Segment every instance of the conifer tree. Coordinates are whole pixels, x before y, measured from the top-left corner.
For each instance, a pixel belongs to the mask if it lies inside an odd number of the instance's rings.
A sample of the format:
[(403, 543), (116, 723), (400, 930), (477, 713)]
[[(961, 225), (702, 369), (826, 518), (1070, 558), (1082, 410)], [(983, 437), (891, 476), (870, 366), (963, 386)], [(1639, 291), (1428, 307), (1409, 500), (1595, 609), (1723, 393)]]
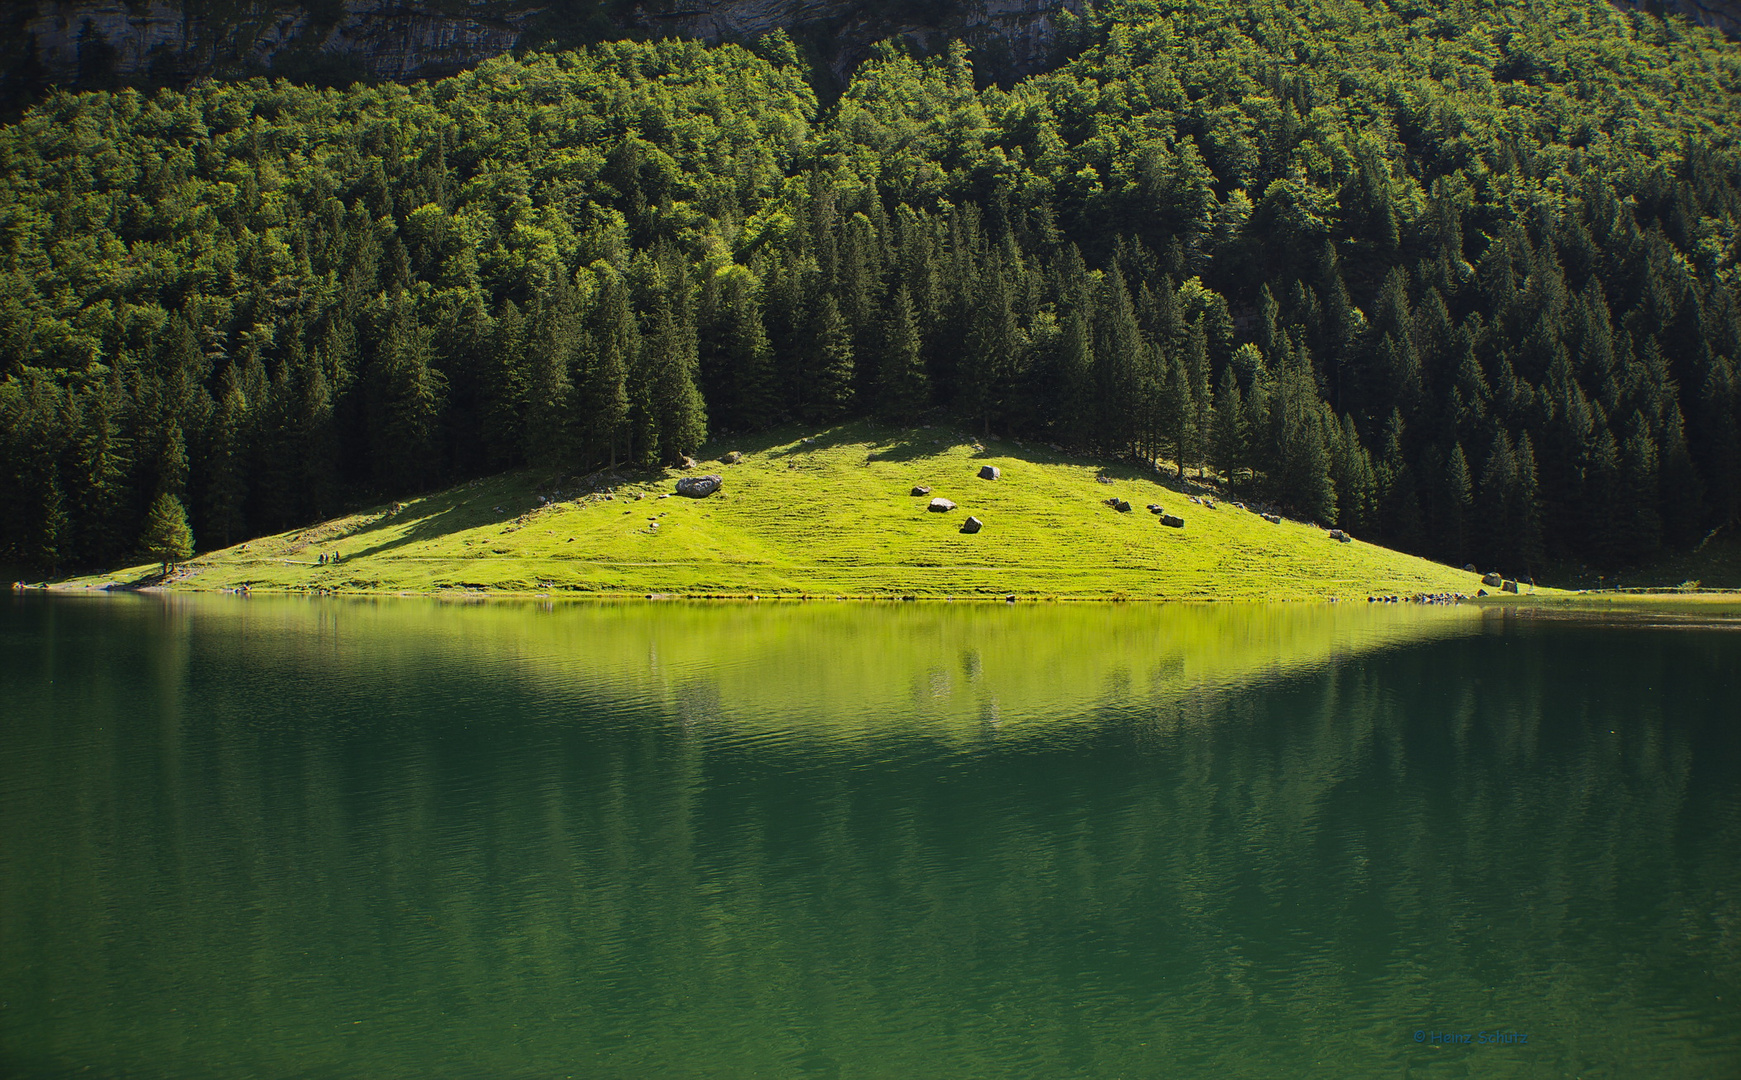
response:
[(810, 418), (824, 422), (833, 421), (845, 415), (851, 408), (855, 374), (853, 337), (832, 293), (825, 293), (813, 317), (811, 331), (811, 353), (816, 359), (817, 368), (814, 391), (811, 397)]
[(215, 534), (220, 547), (227, 547), (244, 535), (247, 486), (244, 439), (247, 426), (247, 404), (239, 387), (232, 383), (220, 403), (215, 417), (206, 494), (206, 525), (208, 540)]
[(1233, 364), (1223, 368), (1215, 399), (1210, 459), (1230, 492), (1238, 489), (1241, 471), (1248, 465), (1248, 422), (1245, 405)]
[(877, 402), (879, 411), (885, 418), (899, 422), (911, 422), (926, 405), (928, 398), (928, 381), (921, 354), (916, 309), (908, 289), (904, 284), (897, 288), (884, 327), (882, 338), (882, 353), (878, 374)]
[(658, 421), (660, 447), (668, 460), (673, 461), (696, 452), (706, 439), (706, 408), (696, 384), (698, 361), (695, 327), (689, 306), (687, 282), (668, 281), (667, 290), (661, 297), (652, 340), (649, 344), (653, 358), (654, 412)]
[(194, 543), (185, 510), (179, 499), (166, 491), (158, 495), (146, 517), (140, 543), (142, 551), (152, 559), (162, 564), (161, 574), (167, 576), (173, 564), (183, 561), (193, 555)]
[(630, 407), (628, 380), (630, 368), (641, 345), (637, 324), (630, 306), (627, 285), (614, 270), (606, 267), (595, 314), (592, 356), (587, 368), (583, 409), (592, 443), (608, 457), (609, 467), (614, 470), (626, 445)]

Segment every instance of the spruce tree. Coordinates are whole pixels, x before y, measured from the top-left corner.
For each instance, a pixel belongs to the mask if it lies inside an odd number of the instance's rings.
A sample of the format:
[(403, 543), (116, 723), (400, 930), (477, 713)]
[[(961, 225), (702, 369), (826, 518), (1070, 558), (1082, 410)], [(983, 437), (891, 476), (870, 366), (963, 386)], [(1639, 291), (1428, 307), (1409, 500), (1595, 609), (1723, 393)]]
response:
[(158, 495), (146, 517), (140, 543), (143, 553), (162, 564), (161, 573), (167, 576), (173, 564), (191, 557), (194, 550), (193, 536), (189, 527), (185, 510), (179, 499), (166, 491)]
[(1223, 368), (1214, 405), (1210, 460), (1230, 492), (1237, 489), (1240, 471), (1247, 466), (1248, 452), (1248, 434), (1246, 408), (1232, 363)]
[(247, 487), (246, 456), (243, 440), (247, 426), (247, 404), (239, 387), (232, 383), (219, 405), (214, 421), (206, 487), (205, 522), (202, 526), (209, 540), (215, 534), (220, 547), (227, 547), (244, 536)]
[(877, 409), (885, 418), (898, 422), (911, 423), (928, 402), (928, 381), (920, 350), (920, 340), (914, 303), (907, 287), (903, 285), (897, 288), (884, 327), (881, 343), (882, 352), (878, 372)]
[(654, 411), (659, 425), (659, 445), (668, 461), (675, 462), (682, 457), (695, 453), (706, 439), (706, 408), (696, 384), (698, 361), (695, 327), (688, 300), (688, 286), (684, 280), (668, 281), (667, 290), (661, 297), (649, 346), (653, 356), (654, 388)]
[(609, 467), (614, 470), (626, 445), (630, 406), (628, 382), (630, 366), (641, 343), (626, 284), (618, 274), (607, 268), (595, 312), (592, 355), (587, 367), (583, 408), (588, 433), (594, 446), (608, 458)]
[(809, 419), (830, 423), (844, 416), (851, 408), (855, 377), (853, 340), (851, 330), (842, 314), (832, 293), (825, 293), (816, 308), (810, 332), (810, 353), (815, 358), (816, 370), (813, 392), (810, 397)]

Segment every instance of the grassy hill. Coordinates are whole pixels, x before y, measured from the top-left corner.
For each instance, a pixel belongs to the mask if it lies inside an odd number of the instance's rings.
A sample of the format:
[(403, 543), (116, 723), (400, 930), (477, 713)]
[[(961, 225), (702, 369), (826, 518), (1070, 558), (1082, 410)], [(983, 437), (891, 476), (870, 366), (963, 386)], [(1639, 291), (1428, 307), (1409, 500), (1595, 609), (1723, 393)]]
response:
[[(858, 422), (805, 437), (792, 430), (710, 447), (692, 474), (717, 473), (725, 479), (722, 491), (701, 501), (670, 495), (681, 472), (584, 478), (517, 472), (205, 554), (189, 562), (169, 584), (179, 589), (327, 590), (358, 593), (570, 593), (582, 595), (944, 597), (996, 596), (1155, 599), (1361, 599), (1372, 593), (1477, 592), (1477, 575), (1360, 542), (1339, 543), (1313, 524), (1284, 520), (1279, 524), (1224, 502), (1210, 509), (1167, 477), (1129, 465), (1095, 461), (1008, 440), (982, 444), (952, 428), (896, 429)], [(114, 574), (63, 582), (70, 587), (150, 583), (156, 567), (138, 566)], [(929, 498), (909, 494), (916, 484), (959, 504), (953, 513), (928, 513)], [(1152, 502), (1185, 520), (1184, 529), (1168, 528), (1143, 508)], [(970, 513), (985, 523), (975, 536), (958, 531)], [(1134, 511), (1121, 514), (1103, 502), (1111, 496), (1130, 501)], [(987, 463), (1003, 472), (995, 482), (976, 477)], [(744, 455), (736, 465), (721, 461), (733, 449)], [(343, 555), (337, 564), (320, 565), (320, 555)]]

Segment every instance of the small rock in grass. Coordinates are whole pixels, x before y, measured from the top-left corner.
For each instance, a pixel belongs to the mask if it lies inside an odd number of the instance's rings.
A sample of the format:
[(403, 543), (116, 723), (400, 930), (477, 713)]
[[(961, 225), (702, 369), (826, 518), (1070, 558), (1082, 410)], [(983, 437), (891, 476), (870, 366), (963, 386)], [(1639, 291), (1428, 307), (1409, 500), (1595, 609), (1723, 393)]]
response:
[(1272, 524), (1280, 524), (1282, 520), (1279, 515), (1273, 514), (1263, 514), (1263, 519)]
[(983, 522), (976, 517), (969, 516), (961, 527), (960, 532), (966, 534), (974, 534), (979, 532), (983, 526)]
[(744, 455), (739, 451), (732, 451), (723, 456), (720, 460), (725, 464), (730, 465), (740, 463)]
[(914, 486), (911, 491), (912, 496), (924, 496), (931, 494), (931, 488), (924, 486)]
[(1173, 515), (1167, 514), (1162, 514), (1159, 520), (1163, 526), (1182, 529), (1185, 524), (1183, 519)]
[(939, 513), (951, 511), (956, 508), (956, 504), (950, 500), (940, 497), (932, 499), (928, 505), (929, 511)]
[(999, 479), (1001, 474), (999, 469), (994, 466), (986, 465), (981, 468), (978, 473), (978, 478), (989, 480), (995, 480)]
[(1490, 572), (1482, 577), (1482, 583), (1487, 586), (1493, 588), (1498, 588), (1502, 585), (1503, 579), (1501, 575), (1496, 572)]
[(1515, 594), (1518, 592), (1518, 583), (1514, 580), (1504, 580), (1501, 587), (1503, 592)]
[(1343, 543), (1351, 542), (1351, 538), (1347, 533), (1340, 529), (1331, 529), (1328, 534), (1330, 539)]

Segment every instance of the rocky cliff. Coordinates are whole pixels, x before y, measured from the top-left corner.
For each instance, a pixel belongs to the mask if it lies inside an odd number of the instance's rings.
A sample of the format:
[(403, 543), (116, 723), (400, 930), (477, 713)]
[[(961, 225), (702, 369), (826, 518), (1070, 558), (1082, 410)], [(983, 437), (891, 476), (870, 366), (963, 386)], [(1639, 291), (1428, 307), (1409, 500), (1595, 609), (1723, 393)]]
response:
[(949, 38), (962, 38), (992, 54), (988, 58), (1012, 74), (1033, 70), (1046, 61), (1056, 37), (1054, 14), (1077, 0), (651, 0), (636, 4), (613, 0), (14, 0), (0, 19), (0, 62), (10, 82), (91, 86), (148, 79), (170, 82), (206, 75), (233, 76), (259, 72), (401, 79), (442, 76), (520, 46), (563, 46), (624, 34), (693, 36), (711, 41), (752, 39), (784, 27), (810, 46), (812, 55), (842, 78), (876, 41), (901, 34), (931, 48)]
[(1632, 5), (1651, 10), (1660, 9), (1683, 16), (1695, 23), (1716, 28), (1731, 38), (1741, 38), (1741, 0), (1661, 0), (1661, 3), (1647, 3)]

